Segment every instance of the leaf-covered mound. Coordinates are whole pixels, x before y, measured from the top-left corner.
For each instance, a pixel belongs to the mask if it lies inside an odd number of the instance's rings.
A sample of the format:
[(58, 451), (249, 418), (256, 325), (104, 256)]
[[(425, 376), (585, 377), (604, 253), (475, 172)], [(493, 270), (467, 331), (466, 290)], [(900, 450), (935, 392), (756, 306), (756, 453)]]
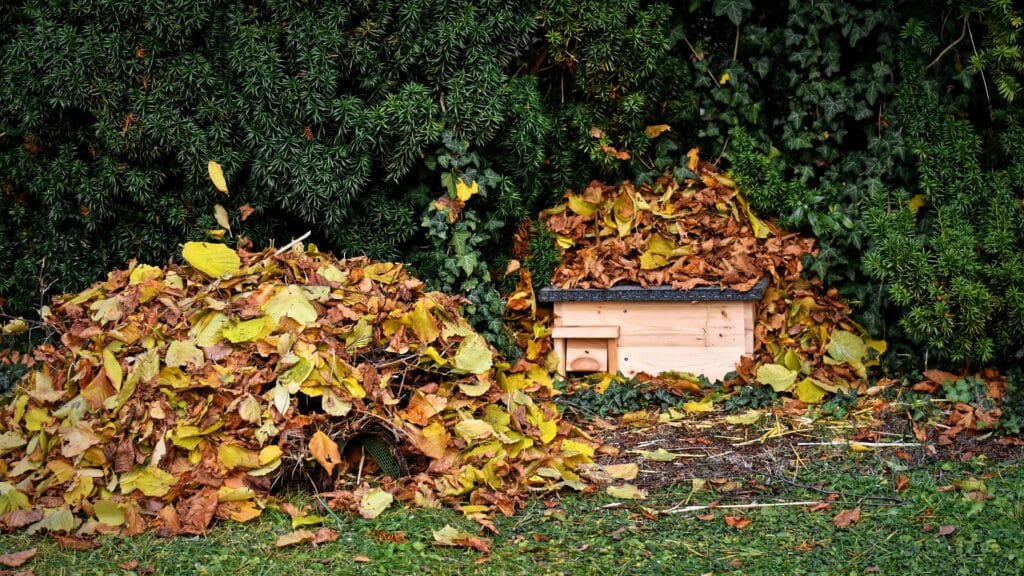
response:
[(572, 470), (594, 452), (544, 399), (553, 392), (548, 372), (524, 362), (511, 367), (458, 315), (458, 299), (428, 291), (399, 264), (373, 262), (363, 258), (340, 261), (309, 246), (281, 253), (236, 251), (220, 244), (188, 243), (182, 253), (188, 265), (159, 267), (134, 264), (79, 294), (57, 298), (44, 315), (60, 340), (34, 349), (32, 370), (23, 378), (13, 399), (0, 413), (0, 528), (137, 532), (154, 527), (167, 534), (202, 534), (214, 517), (245, 521), (260, 515), (276, 478), (319, 478), (319, 488), (331, 491), (332, 507), (353, 509), (371, 518), (392, 501), (389, 494), (354, 481), (372, 471), (373, 460), (347, 442), (371, 431), (391, 444), (393, 463), (378, 453), (380, 466), (401, 479), (380, 478), (396, 499), (425, 506), (468, 501), (468, 513), (497, 509), (512, 514), (526, 489), (581, 485)]
[(867, 369), (885, 349), (884, 342), (872, 341), (863, 329), (852, 320), (850, 308), (816, 278), (803, 278), (802, 257), (815, 254), (814, 240), (757, 218), (733, 181), (711, 164), (699, 160), (696, 148), (689, 153), (688, 177), (680, 181), (667, 173), (651, 184), (638, 187), (628, 181), (615, 186), (594, 181), (579, 194), (567, 193), (563, 203), (541, 214), (562, 249), (562, 263), (553, 274), (552, 283), (562, 288), (605, 288), (624, 283), (689, 289), (707, 284), (746, 292), (765, 276), (772, 281), (759, 308), (753, 358), (745, 357), (737, 366), (738, 382), (770, 385), (778, 392), (792, 392), (805, 402), (819, 402), (827, 391), (846, 389), (863, 383)]
[(666, 174), (655, 182), (636, 187), (630, 181), (614, 186), (594, 181), (579, 194), (567, 193), (565, 203), (543, 212), (542, 217), (563, 249), (563, 259), (551, 282), (562, 288), (607, 288), (624, 282), (649, 286), (671, 285), (679, 290), (705, 285), (715, 285), (742, 291), (749, 290), (764, 276), (772, 276), (776, 281), (797, 279), (802, 269), (801, 256), (813, 253), (813, 239), (781, 231), (772, 224), (758, 219), (730, 179), (718, 173), (713, 165), (699, 160), (695, 149), (690, 154), (691, 177), (681, 182)]

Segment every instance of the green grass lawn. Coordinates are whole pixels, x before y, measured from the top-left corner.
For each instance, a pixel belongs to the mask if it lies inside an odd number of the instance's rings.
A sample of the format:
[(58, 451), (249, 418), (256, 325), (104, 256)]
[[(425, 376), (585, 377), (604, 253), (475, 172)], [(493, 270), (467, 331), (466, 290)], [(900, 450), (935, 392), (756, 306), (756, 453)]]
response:
[[(720, 510), (681, 514), (646, 516), (640, 506), (664, 510), (685, 500), (690, 504), (816, 500), (824, 494), (765, 476), (735, 478), (759, 494), (738, 499), (712, 490), (693, 491), (692, 481), (660, 489), (643, 502), (625, 501), (617, 508), (609, 496), (566, 494), (536, 499), (515, 517), (498, 517), (490, 558), (468, 549), (433, 546), (431, 532), (448, 524), (475, 533), (478, 527), (453, 510), (390, 509), (373, 522), (346, 515), (333, 516), (327, 525), (342, 532), (336, 543), (275, 548), (275, 538), (290, 531), (289, 517), (275, 510), (248, 524), (220, 523), (205, 538), (101, 537), (99, 548), (82, 552), (62, 550), (48, 536), (0, 535), (0, 551), (9, 552), (37, 546), (39, 554), (20, 569), (33, 568), (36, 574), (127, 574), (119, 565), (136, 559), (139, 573), (149, 567), (157, 574), (236, 574), (244, 576), (294, 574), (706, 574), (1024, 574), (1024, 478), (1020, 463), (989, 461), (983, 456), (966, 463), (938, 462), (907, 470), (886, 451), (868, 453), (835, 452), (826, 460), (810, 455), (792, 482), (842, 493), (829, 510), (810, 512), (805, 507)], [(861, 507), (861, 521), (847, 528), (837, 528), (832, 519), (840, 510)], [(405, 532), (405, 542), (384, 542), (371, 531)], [(752, 522), (742, 530), (726, 525), (725, 515), (744, 516)], [(957, 488), (957, 483), (980, 478), (988, 498), (977, 502), (976, 483)], [(899, 474), (909, 477), (909, 487), (897, 493), (892, 485)], [(308, 496), (294, 496), (293, 501), (309, 501)], [(873, 497), (898, 498), (904, 503)]]

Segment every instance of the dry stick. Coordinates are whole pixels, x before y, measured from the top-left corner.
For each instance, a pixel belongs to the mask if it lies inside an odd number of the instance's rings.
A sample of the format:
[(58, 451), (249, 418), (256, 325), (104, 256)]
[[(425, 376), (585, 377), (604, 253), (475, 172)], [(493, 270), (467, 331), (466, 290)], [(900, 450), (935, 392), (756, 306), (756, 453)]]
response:
[(686, 513), (714, 509), (748, 509), (778, 507), (805, 506), (815, 505), (820, 503), (820, 501), (798, 501), (794, 502), (756, 503), (728, 505), (692, 505), (681, 508), (675, 507), (665, 510), (659, 512), (665, 514)]
[(277, 256), (283, 253), (291, 248), (295, 245), (307, 238), (311, 235), (311, 231), (307, 231), (306, 233), (299, 237), (293, 240), (289, 243), (276, 251), (272, 256)]
[[(980, 71), (987, 102), (988, 103), (991, 117), (993, 112), (992, 113), (991, 99), (988, 88), (983, 67)], [(968, 23), (967, 28), (971, 42), (973, 51), (975, 56), (978, 56), (977, 50), (973, 36), (973, 33)], [(926, 361), (927, 359), (927, 348), (926, 350)]]
[(965, 16), (961, 35), (938, 54), (925, 68), (926, 71), (936, 65), (944, 56), (948, 52), (964, 39), (968, 31), (968, 19)]
[(864, 442), (837, 440), (834, 440), (829, 442), (810, 442), (798, 443), (797, 446), (852, 446), (857, 445), (869, 448), (900, 447), (920, 447), (922, 444), (915, 442)]

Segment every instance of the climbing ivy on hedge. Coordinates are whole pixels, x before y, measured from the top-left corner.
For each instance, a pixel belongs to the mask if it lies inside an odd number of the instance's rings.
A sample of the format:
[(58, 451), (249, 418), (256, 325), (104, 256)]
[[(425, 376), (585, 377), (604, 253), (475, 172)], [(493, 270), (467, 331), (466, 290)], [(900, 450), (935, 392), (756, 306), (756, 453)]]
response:
[[(648, 180), (681, 166), (690, 146), (730, 167), (758, 210), (819, 237), (820, 255), (805, 264), (855, 303), (862, 323), (893, 343), (920, 343), (954, 361), (981, 360), (1020, 349), (1020, 333), (985, 330), (954, 342), (923, 329), (916, 295), (908, 300), (886, 266), (904, 270), (903, 251), (882, 254), (898, 229), (931, 260), (939, 253), (931, 224), (948, 166), (937, 173), (923, 144), (938, 145), (933, 126), (919, 129), (915, 114), (960, 115), (976, 146), (956, 148), (955, 165), (1003, 179), (1000, 207), (1020, 198), (1018, 148), (1021, 69), (1021, 12), (1008, 0), (915, 3), (860, 0), (760, 3), (743, 0), (516, 0), (367, 0), (329, 3), (184, 0), (171, 4), (92, 0), (63, 2), (8, 1), (0, 18), (0, 309), (22, 314), (39, 305), (41, 286), (48, 294), (80, 288), (132, 257), (157, 263), (175, 255), (179, 242), (206, 237), (216, 227), (212, 206), (225, 205), (232, 219), (232, 243), (245, 236), (259, 245), (313, 231), (313, 241), (336, 252), (408, 260), (433, 287), (468, 294), (470, 317), (497, 343), (502, 339), (496, 269), (507, 259), (511, 233), (528, 217), (592, 178)], [(1001, 278), (1015, 275), (1011, 226), (998, 227), (1002, 236), (975, 246), (979, 268), (1005, 262)], [(903, 229), (869, 218), (879, 206), (896, 206), (916, 195), (934, 196)], [(964, 187), (959, 196), (974, 200), (970, 231), (983, 233), (994, 205), (985, 188)], [(441, 209), (457, 178), (480, 186), (455, 219)], [(225, 198), (204, 176), (209, 158), (223, 164), (232, 193)], [(979, 325), (961, 306), (950, 311), (954, 326)], [(997, 279), (986, 271), (966, 275), (991, 291)], [(989, 314), (1018, 314), (999, 294)], [(911, 90), (931, 111), (898, 104)], [(673, 129), (651, 139), (645, 128), (663, 123)], [(246, 204), (256, 210), (243, 221), (238, 210)]]

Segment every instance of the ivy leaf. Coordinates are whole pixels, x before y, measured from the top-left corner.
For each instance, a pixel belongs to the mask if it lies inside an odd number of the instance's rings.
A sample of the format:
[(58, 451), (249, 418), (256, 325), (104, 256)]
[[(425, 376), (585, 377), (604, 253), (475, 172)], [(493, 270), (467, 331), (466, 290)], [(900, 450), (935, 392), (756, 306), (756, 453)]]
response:
[(752, 6), (749, 0), (715, 0), (712, 5), (713, 11), (716, 16), (720, 16), (725, 15), (735, 26), (739, 26), (743, 18), (744, 13), (751, 10)]

